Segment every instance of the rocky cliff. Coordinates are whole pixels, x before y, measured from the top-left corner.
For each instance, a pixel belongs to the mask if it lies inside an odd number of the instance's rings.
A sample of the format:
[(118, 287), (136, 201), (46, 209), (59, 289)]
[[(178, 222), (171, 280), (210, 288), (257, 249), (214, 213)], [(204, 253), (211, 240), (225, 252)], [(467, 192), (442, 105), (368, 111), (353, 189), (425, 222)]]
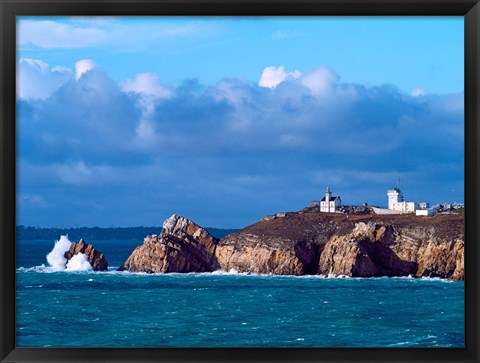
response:
[(138, 247), (120, 268), (121, 270), (151, 272), (196, 272), (233, 269), (242, 272), (289, 275), (319, 274), (324, 275), (343, 275), (355, 277), (394, 276), (438, 277), (459, 280), (464, 279), (463, 259), (464, 251), (464, 214), (462, 210), (448, 214), (438, 214), (432, 217), (422, 217), (407, 215), (328, 214), (315, 212), (287, 213), (268, 218), (219, 240), (214, 238), (205, 230), (187, 219), (174, 215), (166, 221), (161, 235), (146, 237), (143, 245)]
[(78, 243), (72, 242), (69, 250), (65, 252), (64, 257), (69, 261), (75, 255), (80, 253), (84, 254), (87, 258), (94, 271), (105, 271), (108, 267), (108, 263), (103, 253), (95, 249), (91, 244), (87, 244), (82, 238)]
[(154, 235), (145, 237), (143, 245), (138, 246), (124, 263), (120, 266), (119, 271), (142, 272), (152, 273), (169, 272), (210, 272), (220, 268), (215, 257), (215, 251), (219, 240), (212, 236), (204, 229), (187, 219), (175, 214), (164, 222), (161, 235)]

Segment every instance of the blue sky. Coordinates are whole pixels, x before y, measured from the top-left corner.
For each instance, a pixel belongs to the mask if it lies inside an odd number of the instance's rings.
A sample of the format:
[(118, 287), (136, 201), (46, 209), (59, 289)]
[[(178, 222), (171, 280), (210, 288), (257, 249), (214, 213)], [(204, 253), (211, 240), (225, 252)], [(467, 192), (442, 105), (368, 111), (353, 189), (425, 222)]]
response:
[(327, 185), (348, 204), (386, 205), (386, 189), (396, 184), (398, 176), (407, 201), (463, 202), (464, 118), (463, 95), (463, 17), (146, 17), (18, 17), (17, 22), (17, 170), (17, 224), (40, 226), (120, 226), (159, 225), (174, 212), (208, 227), (245, 227), (269, 213), (299, 210), (322, 196)]

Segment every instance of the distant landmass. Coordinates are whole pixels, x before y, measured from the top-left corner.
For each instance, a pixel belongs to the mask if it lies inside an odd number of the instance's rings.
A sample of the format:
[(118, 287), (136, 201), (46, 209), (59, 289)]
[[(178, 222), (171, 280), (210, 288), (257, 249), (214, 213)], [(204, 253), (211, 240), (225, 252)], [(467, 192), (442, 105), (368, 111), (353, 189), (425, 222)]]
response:
[[(78, 240), (83, 239), (88, 241), (103, 240), (136, 240), (143, 241), (144, 237), (148, 235), (160, 234), (162, 231), (162, 227), (112, 227), (108, 228), (96, 227), (55, 228), (47, 228), (26, 226), (21, 225), (16, 227), (16, 240), (58, 240), (61, 235), (68, 235), (69, 239), (74, 240)], [(238, 231), (238, 229), (205, 228), (211, 235), (217, 238), (222, 238), (234, 232)]]

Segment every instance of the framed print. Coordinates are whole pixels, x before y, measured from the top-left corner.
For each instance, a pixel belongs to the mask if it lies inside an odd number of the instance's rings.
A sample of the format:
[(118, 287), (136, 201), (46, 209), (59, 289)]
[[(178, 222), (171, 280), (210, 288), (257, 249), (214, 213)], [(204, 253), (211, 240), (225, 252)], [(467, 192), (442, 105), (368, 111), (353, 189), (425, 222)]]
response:
[(122, 362), (165, 361), (409, 361), (478, 362), (478, 269), (479, 61), (480, 9), (477, 1), (371, 2), (278, 2), (98, 1), (2, 1), (1, 205), (2, 209), (1, 362), (88, 361)]

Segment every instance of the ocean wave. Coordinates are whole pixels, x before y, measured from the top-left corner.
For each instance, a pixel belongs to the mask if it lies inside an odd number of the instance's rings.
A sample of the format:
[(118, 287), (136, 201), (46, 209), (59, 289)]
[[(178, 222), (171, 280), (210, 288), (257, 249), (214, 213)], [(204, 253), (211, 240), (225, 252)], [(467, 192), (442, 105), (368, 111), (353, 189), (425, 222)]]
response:
[(67, 235), (61, 235), (59, 240), (56, 241), (53, 248), (46, 256), (47, 261), (50, 266), (48, 267), (53, 271), (61, 271), (65, 270), (72, 271), (87, 271), (93, 269), (91, 265), (88, 260), (87, 256), (82, 253), (79, 253), (75, 255), (69, 260), (65, 257), (65, 253), (70, 249), (72, 242), (69, 240)]
[(345, 275), (336, 275), (332, 274), (326, 275), (322, 274), (314, 275), (287, 275), (265, 274), (246, 272), (240, 272), (234, 269), (226, 270), (218, 270), (211, 272), (194, 272), (182, 273), (178, 272), (162, 273), (133, 272), (127, 271), (118, 271), (118, 266), (110, 266), (107, 271), (94, 271), (90, 268), (84, 268), (80, 266), (80, 269), (70, 268), (59, 270), (43, 264), (39, 266), (29, 267), (20, 267), (16, 269), (17, 272), (30, 273), (80, 273), (106, 275), (141, 276), (148, 276), (152, 277), (159, 276), (168, 276), (174, 278), (191, 277), (226, 276), (268, 278), (283, 279), (323, 279), (360, 281), (371, 280), (402, 280), (410, 282), (431, 282), (454, 283), (459, 281), (450, 280), (434, 277), (424, 277), (418, 278), (410, 276), (399, 276), (391, 277), (387, 276), (373, 277), (353, 277)]
[(96, 272), (92, 270), (94, 269), (75, 270), (77, 269), (67, 269), (59, 270), (50, 266), (45, 266), (43, 263), (42, 265), (30, 267), (19, 267), (15, 270), (18, 272), (25, 273), (75, 273), (77, 274), (82, 273), (86, 273), (90, 274)]
[(427, 282), (435, 282), (448, 284), (453, 283), (462, 283), (465, 281), (457, 281), (448, 279), (440, 278), (423, 277), (419, 279), (417, 280), (419, 280)]
[(93, 270), (93, 268), (90, 263), (86, 255), (82, 253), (78, 253), (71, 258), (66, 265), (66, 271), (84, 271)]
[(67, 260), (64, 255), (70, 248), (71, 242), (66, 235), (62, 235), (59, 240), (56, 241), (53, 248), (46, 256), (47, 261), (50, 266), (51, 270), (56, 270), (58, 271), (66, 269)]
[(17, 268), (17, 271), (22, 272), (36, 272), (41, 273), (64, 272), (82, 272), (93, 271), (93, 268), (85, 254), (81, 253), (76, 254), (68, 261), (64, 254), (70, 249), (72, 242), (69, 240), (67, 235), (61, 235), (59, 239), (54, 244), (53, 248), (46, 256), (46, 258), (48, 265), (43, 264), (31, 267), (21, 267)]

